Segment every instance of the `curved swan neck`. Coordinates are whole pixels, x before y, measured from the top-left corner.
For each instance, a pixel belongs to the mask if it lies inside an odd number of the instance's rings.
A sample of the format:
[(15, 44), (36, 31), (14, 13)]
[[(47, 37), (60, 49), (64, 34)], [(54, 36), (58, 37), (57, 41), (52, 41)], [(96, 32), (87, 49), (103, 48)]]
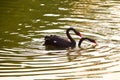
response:
[(92, 39), (88, 38), (86, 38), (82, 37), (79, 42), (78, 45), (80, 48), (82, 43), (84, 40), (87, 40), (96, 44), (96, 41)]
[(68, 38), (69, 38), (72, 44), (76, 44), (75, 40), (72, 38), (69, 32), (72, 31), (76, 32), (76, 30), (72, 28), (68, 28), (70, 29), (67, 29), (66, 33)]
[(79, 48), (80, 47), (82, 42), (86, 39), (88, 38), (81, 38), (78, 44)]

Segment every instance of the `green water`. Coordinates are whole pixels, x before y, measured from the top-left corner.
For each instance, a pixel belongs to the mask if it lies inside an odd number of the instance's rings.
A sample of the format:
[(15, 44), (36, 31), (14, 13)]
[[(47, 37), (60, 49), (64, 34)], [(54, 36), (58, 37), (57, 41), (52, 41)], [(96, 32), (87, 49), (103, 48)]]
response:
[[(119, 80), (120, 70), (120, 53), (119, 55), (120, 49), (120, 33), (119, 35), (120, 29), (120, 1), (118, 0), (1, 0), (0, 3), (0, 74), (0, 79), (3, 80), (24, 80), (22, 79), (37, 80), (49, 79), (54, 80), (107, 80), (105, 79), (114, 80)], [(71, 50), (46, 50), (44, 44), (43, 46), (44, 40), (45, 35), (57, 35), (61, 36), (66, 37), (65, 30), (70, 27), (72, 27), (78, 30), (84, 36), (92, 38), (96, 40), (98, 45), (94, 48), (86, 49), (81, 49), (76, 46), (76, 48)], [(71, 34), (76, 41), (80, 40), (75, 34), (71, 33)]]

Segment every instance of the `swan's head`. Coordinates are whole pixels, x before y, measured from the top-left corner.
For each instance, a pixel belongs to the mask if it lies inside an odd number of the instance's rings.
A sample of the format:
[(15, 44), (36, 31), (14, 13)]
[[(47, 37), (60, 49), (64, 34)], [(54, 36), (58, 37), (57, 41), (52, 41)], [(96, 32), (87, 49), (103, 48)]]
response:
[(89, 37), (89, 41), (95, 44), (96, 47), (97, 43), (94, 39), (90, 39)]
[(81, 38), (82, 36), (80, 32), (76, 32), (76, 35), (80, 36)]
[(72, 28), (68, 28), (67, 31), (68, 34), (70, 30), (74, 31), (76, 35), (77, 35), (81, 37), (82, 37), (81, 33), (76, 30), (77, 29)]

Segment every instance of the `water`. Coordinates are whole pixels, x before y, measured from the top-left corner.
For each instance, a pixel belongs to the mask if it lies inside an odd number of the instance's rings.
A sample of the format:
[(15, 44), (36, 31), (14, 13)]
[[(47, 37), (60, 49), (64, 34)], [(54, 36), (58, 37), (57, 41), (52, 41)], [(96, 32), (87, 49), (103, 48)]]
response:
[[(120, 29), (120, 1), (118, 0), (77, 0), (73, 1), (67, 0), (25, 0), (11, 1), (7, 0), (3, 1), (1, 0), (0, 11), (0, 68), (0, 80), (21, 80), (25, 79), (34, 80), (41, 80), (45, 79), (58, 80), (108, 80), (106, 79), (113, 80), (120, 80), (120, 53), (119, 55), (120, 49), (120, 33), (119, 35)], [(65, 30), (70, 27), (76, 28), (79, 32), (85, 36), (92, 38), (96, 40), (98, 45), (94, 48), (84, 49), (79, 49), (77, 46), (75, 49), (65, 50), (46, 50), (43, 45), (44, 41), (44, 36), (54, 34), (61, 36), (66, 37)], [(78, 41), (80, 39), (73, 33), (70, 34), (76, 39), (74, 40)]]

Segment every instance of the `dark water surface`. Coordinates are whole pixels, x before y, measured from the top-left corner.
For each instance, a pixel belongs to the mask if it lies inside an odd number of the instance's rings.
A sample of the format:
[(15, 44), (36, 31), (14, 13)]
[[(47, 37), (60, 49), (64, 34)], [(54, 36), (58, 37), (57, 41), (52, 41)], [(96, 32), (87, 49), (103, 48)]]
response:
[[(0, 3), (0, 80), (41, 80), (45, 79), (58, 80), (119, 80), (120, 78), (120, 21), (120, 0), (1, 0)], [(79, 49), (77, 46), (75, 49), (67, 50), (46, 50), (43, 45), (44, 41), (44, 36), (54, 34), (61, 36), (66, 37), (65, 30), (70, 27), (73, 27), (82, 33), (83, 35), (97, 40), (98, 45), (94, 48), (84, 49)], [(71, 33), (77, 42), (80, 39), (75, 34)], [(82, 45), (85, 47), (88, 47), (86, 45)]]

